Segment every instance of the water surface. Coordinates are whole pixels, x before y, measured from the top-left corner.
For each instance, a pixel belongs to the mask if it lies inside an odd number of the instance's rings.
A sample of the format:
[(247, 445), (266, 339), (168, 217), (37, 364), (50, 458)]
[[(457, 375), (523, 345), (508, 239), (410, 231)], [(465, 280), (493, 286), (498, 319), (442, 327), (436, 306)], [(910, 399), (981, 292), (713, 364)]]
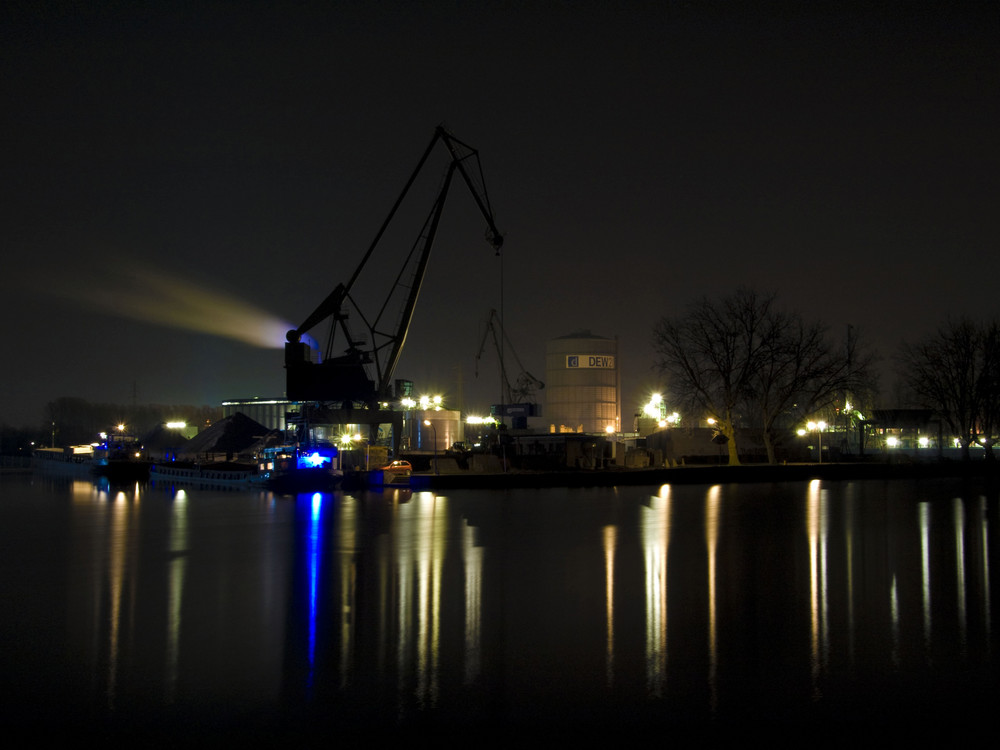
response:
[(478, 741), (518, 736), (646, 735), (648, 731), (781, 732), (792, 728), (822, 737), (832, 730), (878, 726), (888, 734), (918, 728), (969, 731), (988, 722), (997, 698), (997, 635), (992, 623), (998, 504), (996, 488), (956, 481), (880, 481), (492, 491), (335, 493), (281, 497), (269, 493), (144, 485), (116, 487), (63, 477), (0, 478), (0, 586), (5, 604), (1, 625), (4, 725), (49, 733), (95, 733), (112, 737), (324, 740), (395, 732), (445, 733)]

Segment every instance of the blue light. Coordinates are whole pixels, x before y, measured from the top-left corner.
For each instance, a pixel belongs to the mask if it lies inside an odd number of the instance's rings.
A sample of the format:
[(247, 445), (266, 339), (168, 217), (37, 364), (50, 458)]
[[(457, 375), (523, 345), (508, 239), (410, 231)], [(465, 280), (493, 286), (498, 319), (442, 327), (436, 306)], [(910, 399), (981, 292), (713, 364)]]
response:
[(337, 448), (330, 446), (323, 446), (311, 449), (311, 452), (298, 454), (296, 464), (298, 468), (317, 468), (325, 466), (331, 466), (333, 459), (337, 454)]

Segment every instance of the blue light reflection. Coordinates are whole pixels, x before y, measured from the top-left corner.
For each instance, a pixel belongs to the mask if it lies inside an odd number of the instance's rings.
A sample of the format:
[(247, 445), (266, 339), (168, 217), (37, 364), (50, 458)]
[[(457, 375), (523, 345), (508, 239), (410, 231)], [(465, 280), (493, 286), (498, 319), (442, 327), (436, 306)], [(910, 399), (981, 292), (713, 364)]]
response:
[(309, 608), (308, 621), (308, 652), (309, 674), (307, 684), (311, 691), (315, 672), (316, 630), (317, 618), (317, 599), (321, 534), (322, 494), (316, 491), (311, 498), (311, 507), (308, 550)]

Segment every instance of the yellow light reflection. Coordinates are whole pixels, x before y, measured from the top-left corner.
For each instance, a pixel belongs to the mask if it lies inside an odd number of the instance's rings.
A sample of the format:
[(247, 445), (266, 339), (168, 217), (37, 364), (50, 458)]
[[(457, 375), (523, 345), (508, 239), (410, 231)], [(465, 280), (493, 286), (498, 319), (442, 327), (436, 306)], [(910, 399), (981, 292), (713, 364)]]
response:
[(827, 492), (821, 488), (821, 481), (815, 479), (809, 482), (807, 493), (807, 530), (810, 560), (811, 663), (812, 665), (813, 697), (818, 699), (822, 694), (820, 680), (826, 665), (829, 647), (828, 616), (827, 554), (828, 514), (826, 499)]
[(120, 650), (122, 641), (123, 613), (129, 610), (128, 603), (134, 600), (135, 577), (130, 575), (135, 566), (137, 538), (132, 527), (134, 506), (129, 503), (126, 494), (120, 491), (116, 495), (110, 509), (107, 568), (108, 572), (109, 600), (107, 647), (106, 697), (108, 709), (116, 708)]
[(847, 584), (847, 609), (849, 652), (852, 667), (856, 656), (855, 589), (854, 553), (855, 547), (855, 528), (854, 511), (857, 500), (855, 496), (855, 489), (853, 485), (846, 488), (848, 500), (845, 505), (845, 548)]
[(890, 612), (891, 622), (892, 644), (891, 655), (893, 666), (898, 668), (900, 661), (900, 621), (899, 598), (897, 576), (893, 572), (890, 588)]
[(981, 531), (979, 543), (980, 543), (979, 557), (982, 561), (982, 575), (980, 584), (981, 588), (979, 598), (984, 605), (983, 622), (986, 628), (985, 632), (992, 632), (992, 628), (990, 604), (990, 575), (989, 556), (987, 552), (989, 548), (987, 513), (987, 501), (985, 496), (979, 496), (979, 512), (976, 519)]
[(71, 495), (74, 503), (81, 502), (86, 502), (90, 500), (96, 489), (94, 483), (91, 481), (73, 479), (71, 486)]
[(606, 681), (609, 686), (613, 685), (614, 667), (614, 560), (616, 544), (616, 527), (608, 525), (602, 528), (603, 545), (605, 558), (606, 606)]
[(654, 697), (661, 697), (664, 693), (668, 652), (667, 644), (668, 578), (668, 553), (670, 541), (671, 507), (671, 487), (663, 484), (658, 496), (650, 497), (648, 507), (642, 507), (641, 525), (643, 552), (645, 563), (645, 595), (646, 623), (645, 640), (647, 689)]
[(357, 503), (344, 501), (338, 505), (337, 532), (337, 547), (339, 551), (340, 595), (339, 608), (340, 616), (339, 649), (339, 672), (341, 689), (347, 688), (353, 671), (354, 636), (356, 632), (357, 606), (356, 602), (358, 573), (357, 564), (359, 547), (358, 534), (359, 521)]
[(956, 589), (958, 597), (959, 636), (960, 642), (960, 654), (964, 661), (967, 654), (967, 604), (965, 558), (965, 518), (963, 500), (957, 497), (953, 499), (953, 517), (955, 532), (956, 566)]
[(920, 503), (918, 512), (919, 520), (921, 552), (922, 603), (923, 620), (925, 645), (929, 651), (931, 634), (931, 599), (930, 576), (930, 537), (930, 530), (929, 503), (925, 501)]
[(447, 526), (446, 498), (436, 496), (431, 492), (415, 493), (411, 502), (400, 507), (398, 526), (401, 538), (410, 541), (397, 549), (397, 576), (398, 660), (401, 698), (405, 689), (405, 678), (412, 673), (416, 679), (414, 694), (421, 709), (435, 707), (438, 695), (442, 570), (444, 561)]
[(170, 560), (168, 574), (168, 614), (166, 656), (166, 700), (168, 704), (173, 703), (176, 695), (180, 649), (181, 615), (188, 546), (188, 524), (186, 495), (180, 490), (172, 503), (169, 524), (169, 543)]
[(482, 592), (484, 557), (483, 548), (477, 544), (476, 529), (466, 523), (463, 532), (463, 557), (465, 565), (465, 684), (473, 684), (481, 673), (482, 632)]
[(706, 496), (705, 525), (708, 569), (709, 607), (709, 680), (712, 712), (716, 712), (718, 699), (717, 682), (718, 653), (717, 648), (717, 550), (721, 509), (721, 486), (715, 485), (708, 489)]

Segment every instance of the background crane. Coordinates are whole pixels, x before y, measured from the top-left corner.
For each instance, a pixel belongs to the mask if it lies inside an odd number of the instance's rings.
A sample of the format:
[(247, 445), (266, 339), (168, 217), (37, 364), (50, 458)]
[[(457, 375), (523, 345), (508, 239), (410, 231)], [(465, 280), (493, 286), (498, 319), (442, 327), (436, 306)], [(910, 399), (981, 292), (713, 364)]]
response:
[[(479, 376), (479, 363), (489, 340), (492, 339), (498, 358), (498, 366), (503, 390), (502, 397), (506, 405), (517, 404), (536, 404), (535, 393), (545, 387), (543, 382), (525, 370), (504, 329), (495, 309), (491, 309), (488, 314), (485, 328), (475, 360), (475, 377)], [(518, 369), (512, 383), (505, 362), (504, 350), (501, 341), (505, 343), (506, 349), (513, 357)]]

